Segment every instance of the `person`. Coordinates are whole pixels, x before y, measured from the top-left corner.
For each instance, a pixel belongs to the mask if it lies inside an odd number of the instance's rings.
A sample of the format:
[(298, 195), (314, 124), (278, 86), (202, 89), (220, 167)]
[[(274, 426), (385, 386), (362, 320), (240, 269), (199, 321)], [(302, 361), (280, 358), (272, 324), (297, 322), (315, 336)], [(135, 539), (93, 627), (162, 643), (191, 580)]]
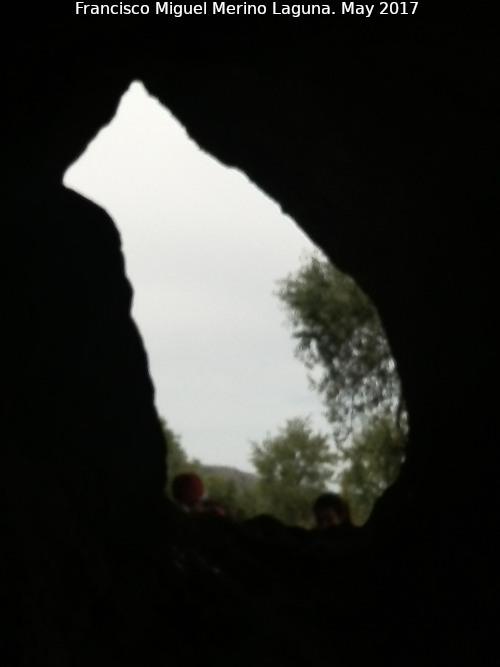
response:
[(320, 495), (314, 502), (313, 509), (317, 529), (321, 529), (340, 526), (351, 525), (350, 513), (348, 504), (339, 494), (332, 492), (328, 492)]
[(203, 483), (199, 475), (193, 472), (184, 472), (176, 475), (173, 480), (171, 486), (172, 492), (172, 496), (176, 503), (183, 509), (188, 512), (195, 512), (202, 511), (202, 502), (205, 495), (205, 491)]

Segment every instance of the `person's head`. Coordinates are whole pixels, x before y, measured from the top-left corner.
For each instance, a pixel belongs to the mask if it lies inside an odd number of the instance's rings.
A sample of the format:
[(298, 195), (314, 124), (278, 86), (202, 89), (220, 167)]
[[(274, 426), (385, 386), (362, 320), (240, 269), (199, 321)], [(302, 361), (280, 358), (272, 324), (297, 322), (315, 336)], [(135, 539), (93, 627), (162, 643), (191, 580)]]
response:
[(176, 475), (172, 482), (172, 496), (179, 504), (190, 510), (194, 510), (199, 507), (205, 493), (203, 484), (201, 479), (195, 472), (186, 472)]
[(338, 493), (328, 492), (319, 496), (314, 503), (313, 508), (317, 528), (327, 528), (333, 526), (338, 526), (351, 523), (350, 518), (349, 508), (346, 502)]

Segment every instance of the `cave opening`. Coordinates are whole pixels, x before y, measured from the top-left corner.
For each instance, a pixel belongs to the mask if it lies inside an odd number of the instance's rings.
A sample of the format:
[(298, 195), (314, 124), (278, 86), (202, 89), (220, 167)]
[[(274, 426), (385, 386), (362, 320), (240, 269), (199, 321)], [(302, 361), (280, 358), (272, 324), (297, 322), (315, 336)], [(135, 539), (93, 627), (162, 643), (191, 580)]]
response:
[[(271, 441), (270, 431), (284, 432), (292, 419), (303, 419), (304, 426), (328, 439), (330, 450), (337, 446), (324, 402), (333, 401), (335, 391), (318, 391), (324, 378), (318, 368), (296, 354), (297, 331), (284, 326), (283, 301), (278, 303), (276, 286), (309, 262), (330, 262), (291, 219), (282, 213), (277, 204), (255, 186), (242, 172), (224, 166), (197, 146), (167, 109), (148, 94), (142, 83), (135, 81), (123, 96), (113, 121), (99, 132), (82, 156), (67, 170), (63, 183), (103, 207), (115, 222), (121, 236), (127, 276), (134, 289), (132, 313), (147, 350), (150, 374), (155, 385), (156, 405), (171, 450), (181, 448), (180, 464), (203, 472), (209, 478), (212, 492), (229, 493), (213, 480), (221, 475), (240, 486), (256, 474), (250, 459), (252, 443)], [(363, 507), (357, 514), (357, 523), (365, 523), (375, 500), (396, 477), (405, 452), (403, 443), (408, 427), (402, 397), (394, 397), (401, 388), (383, 329), (379, 330), (375, 347), (383, 346), (385, 358), (380, 378), (372, 374), (352, 399), (350, 411), (344, 409), (343, 418), (351, 422), (343, 431), (343, 441), (326, 487), (342, 491), (339, 479), (350, 480), (350, 498)], [(352, 372), (360, 374), (359, 358), (374, 364), (363, 351), (372, 335), (368, 329), (360, 325), (354, 349), (350, 351)], [(358, 410), (369, 403), (373, 425), (370, 438), (361, 438), (364, 425)], [(352, 280), (332, 267), (338, 284), (347, 285), (338, 300), (359, 289)], [(381, 403), (397, 420), (398, 433), (381, 417)], [(342, 462), (358, 442), (359, 453)], [(372, 480), (367, 471), (378, 470)], [(366, 500), (365, 486), (371, 486)]]

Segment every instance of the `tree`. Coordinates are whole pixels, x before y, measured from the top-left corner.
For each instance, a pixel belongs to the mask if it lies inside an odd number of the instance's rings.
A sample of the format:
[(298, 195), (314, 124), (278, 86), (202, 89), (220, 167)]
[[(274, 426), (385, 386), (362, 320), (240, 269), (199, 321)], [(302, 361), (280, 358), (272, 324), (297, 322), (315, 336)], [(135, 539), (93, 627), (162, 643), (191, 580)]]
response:
[(197, 459), (191, 459), (182, 446), (180, 436), (171, 429), (164, 418), (159, 418), (165, 439), (167, 455), (167, 488), (170, 488), (171, 483), (177, 474), (184, 472), (194, 472), (201, 476), (206, 496), (211, 499), (218, 501), (232, 513), (236, 515), (242, 514), (248, 517), (259, 512), (255, 505), (255, 495), (252, 488), (244, 487), (231, 478), (219, 473), (210, 472), (211, 466), (205, 466)]
[[(359, 512), (364, 516), (373, 502), (374, 494), (370, 480), (377, 479), (377, 487), (381, 490), (393, 478), (393, 462), (398, 460), (398, 469), (403, 457), (407, 420), (399, 379), (387, 339), (375, 307), (368, 297), (351, 278), (337, 269), (326, 259), (314, 255), (307, 258), (298, 271), (279, 281), (276, 294), (285, 308), (296, 344), (295, 354), (307, 365), (311, 386), (322, 396), (337, 451), (337, 461), (342, 478), (351, 490), (349, 475), (357, 479), (357, 503), (361, 507), (359, 498), (366, 487), (365, 509)], [(381, 423), (387, 426), (384, 438)], [(362, 463), (357, 462), (359, 456), (365, 457)], [(367, 454), (372, 445), (375, 452)], [(387, 447), (387, 456), (382, 452)]]
[(190, 459), (181, 444), (180, 436), (171, 429), (164, 418), (160, 418), (160, 422), (165, 439), (167, 464), (167, 487), (169, 488), (172, 481), (177, 474), (188, 471), (199, 472), (200, 468), (200, 462), (195, 459)]
[(307, 525), (310, 521), (313, 501), (321, 493), (325, 491), (333, 473), (334, 456), (329, 450), (328, 437), (319, 433), (314, 434), (308, 419), (296, 418), (287, 421), (286, 425), (274, 437), (269, 435), (260, 443), (252, 442), (251, 460), (258, 474), (257, 488), (258, 496), (261, 504), (260, 511), (272, 514), (287, 524)]
[(349, 448), (349, 463), (341, 471), (339, 479), (343, 497), (349, 502), (353, 523), (362, 524), (368, 519), (374, 503), (384, 490), (395, 481), (401, 465), (404, 448), (404, 436), (401, 430), (397, 427), (391, 414), (382, 414), (373, 418), (365, 429), (354, 436)]
[(376, 414), (382, 409), (398, 414), (402, 400), (400, 384), (387, 339), (375, 307), (368, 297), (351, 278), (337, 269), (327, 260), (314, 255), (306, 260), (298, 271), (279, 281), (276, 294), (284, 306), (292, 329), (292, 337), (297, 341), (296, 354), (310, 371), (309, 378), (312, 386), (323, 398), (327, 411), (327, 416), (337, 443), (344, 441), (360, 426), (359, 422)]
[(244, 485), (238, 484), (235, 478), (230, 477), (215, 473), (210, 473), (203, 476), (206, 492), (208, 499), (213, 500), (221, 504), (228, 513), (235, 518), (245, 518), (253, 516), (259, 512), (254, 485)]

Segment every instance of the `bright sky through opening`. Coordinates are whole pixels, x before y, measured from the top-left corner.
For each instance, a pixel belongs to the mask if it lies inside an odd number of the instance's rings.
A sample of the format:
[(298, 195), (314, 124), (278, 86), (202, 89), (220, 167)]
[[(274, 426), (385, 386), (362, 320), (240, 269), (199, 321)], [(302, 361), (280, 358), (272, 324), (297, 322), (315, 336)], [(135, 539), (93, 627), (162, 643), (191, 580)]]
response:
[(293, 357), (294, 346), (285, 323), (286, 316), (273, 292), (277, 281), (298, 268), (302, 254), (315, 248), (297, 225), (239, 171), (227, 168), (199, 149), (172, 115), (144, 90), (143, 85), (135, 81), (123, 97), (114, 121), (100, 132), (79, 160), (66, 171), (65, 185), (97, 202), (111, 215), (121, 234), (127, 274), (134, 290), (133, 315), (145, 343), (156, 394), (156, 408), (178, 435), (188, 455), (208, 464), (229, 465), (251, 471), (249, 442), (275, 433), (290, 418), (311, 415), (313, 427), (328, 433), (319, 398), (309, 389), (304, 366)]

